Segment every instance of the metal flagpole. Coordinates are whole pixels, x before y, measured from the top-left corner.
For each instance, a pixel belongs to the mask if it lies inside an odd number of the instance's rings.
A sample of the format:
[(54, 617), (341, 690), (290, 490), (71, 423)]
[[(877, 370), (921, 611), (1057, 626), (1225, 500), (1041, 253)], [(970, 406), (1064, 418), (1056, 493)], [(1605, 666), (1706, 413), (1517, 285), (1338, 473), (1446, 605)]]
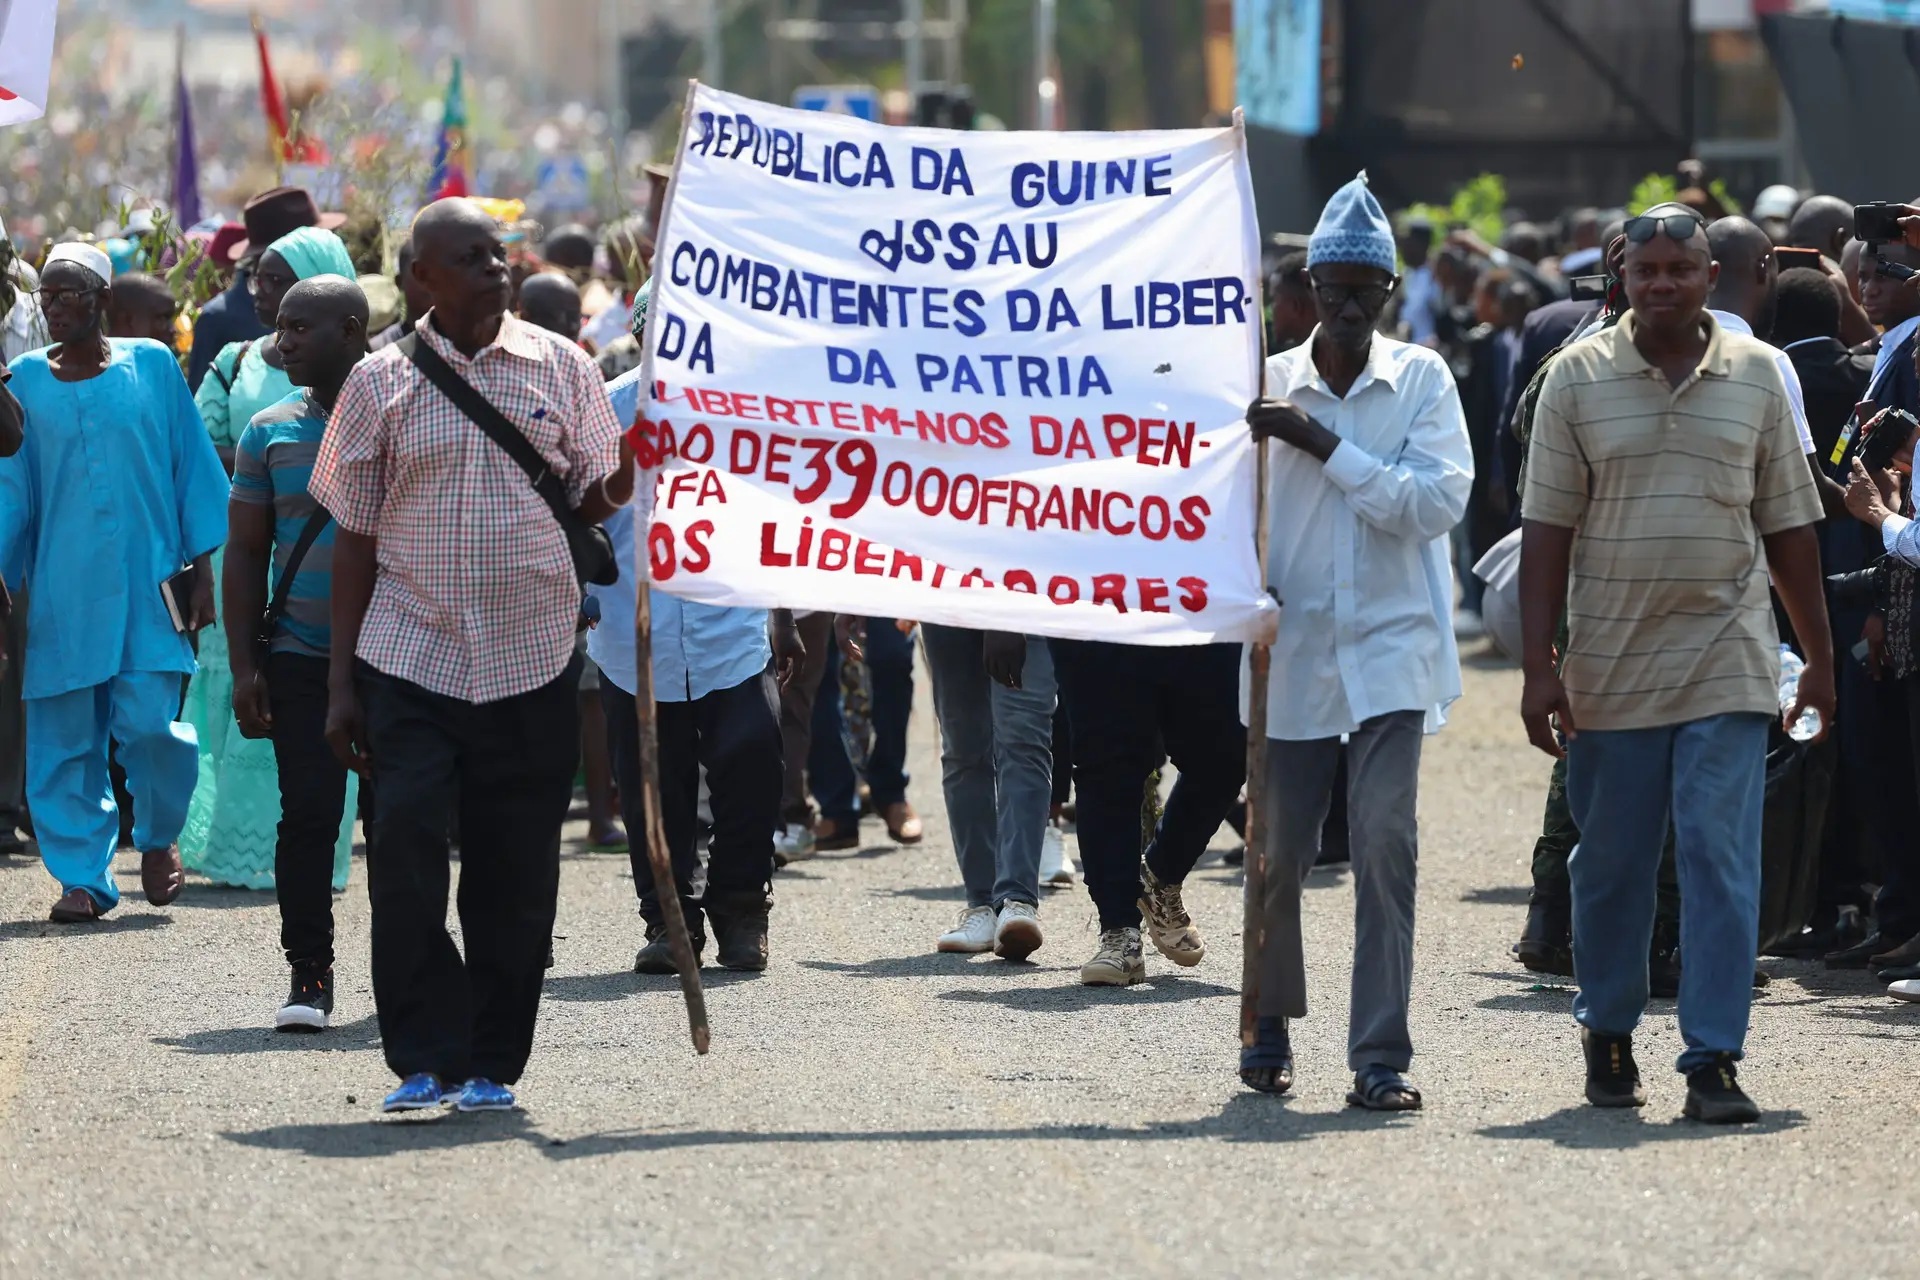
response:
[[(697, 955), (693, 951), (665, 838), (660, 798), (658, 733), (651, 658), (651, 620), (648, 536), (653, 494), (636, 492), (635, 534), (636, 610), (636, 669), (635, 708), (638, 725), (638, 751), (645, 829), (638, 837), (644, 840), (656, 891), (688, 1014), (691, 1037), (697, 1053), (704, 1055), (709, 1051), (710, 1033)], [(656, 243), (664, 249), (678, 172), (685, 154), (686, 133), (698, 81), (689, 80), (675, 155), (675, 170), (662, 210)], [(643, 354), (647, 388), (652, 386), (653, 353), (652, 326), (648, 326), (648, 337)], [(646, 412), (646, 397), (642, 396), (640, 413)]]

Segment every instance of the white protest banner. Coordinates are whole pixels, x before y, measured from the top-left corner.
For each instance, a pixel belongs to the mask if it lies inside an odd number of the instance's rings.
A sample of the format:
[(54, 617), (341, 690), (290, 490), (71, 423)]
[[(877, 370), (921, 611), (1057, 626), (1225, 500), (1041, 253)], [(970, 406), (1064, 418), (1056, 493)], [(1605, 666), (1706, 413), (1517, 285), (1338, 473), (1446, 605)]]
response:
[(56, 0), (0, 0), (0, 126), (22, 123), (40, 118), (46, 110), (58, 4)]
[(1277, 614), (1256, 569), (1254, 453), (1243, 415), (1259, 384), (1258, 236), (1240, 128), (1140, 133), (974, 133), (894, 128), (773, 106), (694, 85), (658, 247), (647, 332), (652, 442), (641, 461), (661, 465), (645, 553), (658, 588), (707, 603), (808, 608), (1071, 638), (1172, 645), (1267, 637)]

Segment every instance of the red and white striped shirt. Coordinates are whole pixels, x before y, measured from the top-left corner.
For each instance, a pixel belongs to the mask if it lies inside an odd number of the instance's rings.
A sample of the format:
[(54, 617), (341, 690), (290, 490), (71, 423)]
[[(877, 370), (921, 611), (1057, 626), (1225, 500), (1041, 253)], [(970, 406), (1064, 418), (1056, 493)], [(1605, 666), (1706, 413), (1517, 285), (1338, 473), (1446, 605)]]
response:
[[(475, 703), (493, 702), (543, 686), (561, 674), (572, 654), (581, 595), (565, 535), (520, 466), (440, 393), (400, 350), (389, 347), (362, 360), (341, 389), (308, 488), (344, 530), (378, 539), (378, 573), (356, 652), (371, 667), (439, 694)], [(578, 347), (507, 314), (494, 341), (468, 360), (423, 317), (416, 331), (441, 357), (523, 432), (565, 484), (575, 506), (591, 485), (617, 469), (620, 431), (596, 367)]]

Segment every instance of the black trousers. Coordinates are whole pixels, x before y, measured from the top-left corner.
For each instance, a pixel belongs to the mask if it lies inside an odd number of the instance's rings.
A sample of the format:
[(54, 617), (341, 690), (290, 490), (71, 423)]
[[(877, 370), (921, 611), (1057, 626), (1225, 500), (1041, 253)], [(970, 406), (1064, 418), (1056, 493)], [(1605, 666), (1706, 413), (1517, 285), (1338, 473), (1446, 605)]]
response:
[[(331, 884), (334, 850), (343, 817), (348, 773), (324, 739), (328, 694), (328, 658), (294, 653), (270, 654), (266, 671), (272, 719), (272, 738), (280, 788), (282, 816), (276, 833), (275, 882), (281, 916), (281, 941), (288, 963), (332, 966), (334, 931)], [(370, 781), (363, 780), (366, 810), (371, 813)], [(371, 847), (373, 826), (369, 823), (366, 834)]]
[[(784, 772), (778, 684), (770, 669), (728, 689), (716, 690), (691, 701), (655, 703), (660, 755), (662, 821), (676, 882), (690, 930), (699, 931), (701, 902), (734, 894), (766, 896), (772, 888), (774, 831), (780, 822)], [(610, 749), (625, 822), (632, 838), (631, 863), (642, 914), (650, 925), (661, 924), (659, 900), (644, 842), (635, 697), (602, 677), (601, 694), (607, 715)], [(705, 766), (714, 819), (704, 879), (697, 849), (699, 772)]]
[[(576, 655), (559, 677), (540, 688), (483, 705), (448, 697), (355, 663), (377, 783), (376, 839), (369, 853), (373, 988), (386, 1061), (397, 1075), (431, 1072), (453, 1082), (479, 1075), (507, 1085), (519, 1079), (530, 1053), (557, 901), (560, 830), (570, 803), (580, 735), (577, 691), (580, 661)], [(444, 927), (449, 881), (448, 816), (457, 810), (462, 840), (458, 909), (466, 952), (465, 960)]]
[(1183, 647), (1149, 647), (1054, 639), (1051, 643), (1062, 700), (1070, 713), (1079, 847), (1088, 888), (1104, 929), (1139, 926), (1141, 808), (1145, 781), (1164, 751), (1180, 773), (1146, 854), (1147, 865), (1162, 882), (1178, 883), (1191, 871), (1236, 799), (1245, 779), (1246, 733), (1238, 714), (1241, 645), (1223, 644)]

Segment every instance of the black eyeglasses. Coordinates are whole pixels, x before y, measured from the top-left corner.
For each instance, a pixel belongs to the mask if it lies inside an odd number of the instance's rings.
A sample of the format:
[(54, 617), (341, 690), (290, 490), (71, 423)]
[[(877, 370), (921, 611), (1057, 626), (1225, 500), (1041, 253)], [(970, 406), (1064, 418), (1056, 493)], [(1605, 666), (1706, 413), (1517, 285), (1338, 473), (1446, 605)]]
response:
[(1686, 242), (1706, 224), (1693, 214), (1672, 214), (1658, 217), (1642, 216), (1627, 219), (1623, 226), (1624, 235), (1630, 243), (1644, 244), (1662, 232), (1676, 241)]
[(74, 305), (100, 292), (99, 288), (49, 288), (43, 287), (34, 292), (42, 305)]
[(1314, 280), (1313, 287), (1317, 300), (1330, 311), (1337, 311), (1343, 308), (1349, 300), (1358, 301), (1363, 309), (1371, 311), (1383, 307), (1392, 290), (1392, 285), (1363, 285), (1355, 286), (1324, 283)]

